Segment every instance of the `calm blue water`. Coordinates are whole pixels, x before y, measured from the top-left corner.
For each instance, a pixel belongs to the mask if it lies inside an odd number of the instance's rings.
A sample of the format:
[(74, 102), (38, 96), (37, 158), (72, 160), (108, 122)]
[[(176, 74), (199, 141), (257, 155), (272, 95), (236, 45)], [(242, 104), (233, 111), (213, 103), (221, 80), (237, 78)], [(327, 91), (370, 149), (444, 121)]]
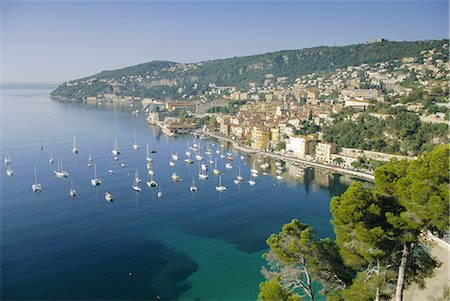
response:
[[(183, 162), (186, 145), (200, 142), (204, 146), (210, 145), (214, 151), (221, 146), (215, 140), (194, 140), (189, 134), (175, 139), (165, 137), (158, 128), (147, 125), (143, 116), (132, 116), (129, 108), (117, 106), (98, 107), (54, 102), (48, 98), (49, 89), (2, 89), (1, 94), (1, 145), (2, 161), (6, 151), (11, 155), (15, 176), (7, 177), (4, 165), (1, 172), (1, 299), (90, 300), (98, 299), (111, 300), (151, 299), (194, 300), (255, 300), (258, 292), (258, 285), (263, 279), (260, 273), (263, 262), (261, 255), (266, 249), (265, 240), (271, 233), (280, 231), (283, 224), (296, 217), (314, 227), (318, 237), (332, 236), (329, 207), (330, 198), (345, 191), (349, 178), (308, 169), (304, 179), (298, 180), (286, 173), (283, 182), (275, 179), (275, 163), (269, 160), (274, 175), (257, 178), (257, 186), (251, 187), (245, 183), (238, 186), (232, 182), (240, 163), (243, 176), (248, 179), (255, 158), (247, 156), (241, 161), (237, 152), (232, 170), (225, 170), (226, 159), (218, 158), (219, 168), (224, 172), (221, 183), (228, 187), (228, 192), (220, 194), (215, 191), (217, 177), (211, 174), (206, 182), (197, 179), (198, 164), (187, 165)], [(158, 151), (153, 155), (155, 178), (160, 184), (164, 197), (156, 198), (157, 190), (146, 187), (145, 143)], [(86, 165), (89, 151), (97, 165), (97, 173), (103, 184), (96, 189), (89, 182), (95, 171)], [(54, 178), (53, 171), (59, 158), (63, 159), (64, 169), (70, 173), (69, 179)], [(132, 191), (131, 187), (136, 167), (143, 179), (141, 195)], [(44, 189), (41, 193), (33, 193), (30, 186), (34, 180), (33, 163), (37, 166), (38, 178)], [(113, 161), (111, 152), (115, 137), (121, 150), (120, 162)], [(170, 153), (177, 151), (180, 157), (175, 167), (169, 167)], [(76, 135), (79, 155), (72, 155), (72, 135)], [(76, 198), (69, 198), (70, 179), (79, 193)], [(103, 195), (106, 190), (116, 196), (113, 203), (105, 202)], [(188, 192), (193, 176), (199, 189), (195, 194)], [(174, 170), (183, 179), (174, 184), (169, 177)], [(132, 149), (135, 130), (140, 148), (138, 152)], [(52, 165), (48, 163), (51, 153), (56, 162)], [(107, 169), (114, 169), (115, 175), (109, 175)], [(225, 145), (222, 151), (233, 151)], [(122, 162), (126, 164), (126, 168), (119, 167)]]

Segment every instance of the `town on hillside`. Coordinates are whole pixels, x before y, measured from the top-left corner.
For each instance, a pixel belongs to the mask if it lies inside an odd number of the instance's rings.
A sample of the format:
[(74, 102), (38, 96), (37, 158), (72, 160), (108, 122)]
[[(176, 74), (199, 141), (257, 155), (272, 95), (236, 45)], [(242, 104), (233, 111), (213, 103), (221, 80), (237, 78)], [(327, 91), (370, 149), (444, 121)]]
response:
[[(262, 85), (252, 82), (244, 89), (234, 86), (220, 86), (213, 82), (209, 83), (207, 90), (188, 97), (184, 95), (178, 99), (169, 100), (153, 99), (146, 97), (127, 96), (114, 92), (85, 97), (84, 101), (90, 103), (102, 102), (127, 103), (140, 108), (133, 112), (148, 111), (148, 122), (160, 126), (164, 133), (171, 136), (200, 129), (205, 133), (218, 134), (233, 141), (238, 145), (260, 151), (265, 151), (313, 162), (372, 173), (376, 167), (393, 158), (413, 158), (421, 152), (431, 150), (434, 145), (448, 142), (449, 109), (450, 105), (448, 101), (450, 72), (448, 57), (448, 43), (443, 43), (442, 47), (421, 51), (419, 56), (365, 64), (303, 75), (293, 81), (267, 73)], [(147, 79), (141, 75), (130, 75), (115, 79), (101, 79), (119, 90), (124, 82), (141, 82)], [(78, 85), (81, 81), (72, 81), (65, 85)], [(382, 38), (371, 43), (383, 43)], [(183, 68), (195, 68), (185, 63)], [(92, 77), (85, 81), (100, 80)]]

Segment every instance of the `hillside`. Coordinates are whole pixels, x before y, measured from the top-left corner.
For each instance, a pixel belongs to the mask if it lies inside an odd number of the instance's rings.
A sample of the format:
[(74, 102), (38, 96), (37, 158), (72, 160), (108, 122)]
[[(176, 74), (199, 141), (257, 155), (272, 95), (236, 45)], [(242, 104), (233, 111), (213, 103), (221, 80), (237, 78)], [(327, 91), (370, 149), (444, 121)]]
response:
[(64, 83), (51, 93), (52, 97), (64, 99), (82, 99), (86, 97), (107, 93), (113, 93), (119, 96), (128, 96), (147, 97), (163, 99), (179, 99), (199, 95), (208, 90), (211, 84), (219, 86), (231, 86), (247, 90), (249, 83), (254, 83), (258, 86), (262, 86), (267, 79), (275, 81), (280, 77), (286, 77), (285, 83), (290, 84), (299, 76), (311, 73), (326, 71), (331, 71), (337, 68), (394, 60), (406, 57), (418, 57), (421, 51), (441, 47), (449, 40), (428, 40), (424, 41), (401, 42), (387, 41), (376, 43), (351, 45), (339, 47), (319, 47), (297, 50), (287, 50), (257, 55), (215, 60), (189, 64), (164, 61), (155, 61), (111, 71), (104, 71), (95, 75)]

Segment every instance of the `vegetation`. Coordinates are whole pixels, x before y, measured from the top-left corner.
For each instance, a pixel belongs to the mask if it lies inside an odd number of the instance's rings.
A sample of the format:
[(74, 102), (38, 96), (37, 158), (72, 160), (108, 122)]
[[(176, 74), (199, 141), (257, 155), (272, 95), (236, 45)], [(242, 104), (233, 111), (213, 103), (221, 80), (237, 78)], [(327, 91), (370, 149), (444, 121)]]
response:
[(334, 142), (339, 147), (359, 148), (359, 149), (406, 155), (416, 155), (421, 152), (431, 150), (437, 143), (441, 143), (447, 141), (448, 125), (444, 124), (440, 124), (422, 123), (418, 115), (401, 108), (395, 108), (388, 111), (390, 114), (384, 119), (380, 119), (371, 115), (367, 112), (359, 113), (355, 119), (350, 118), (356, 112), (353, 110), (348, 110), (336, 116), (333, 124), (323, 128), (323, 137), (326, 142)]
[[(294, 298), (293, 294), (308, 296), (311, 301), (315, 299), (312, 281), (320, 282), (323, 288), (322, 293), (330, 300), (390, 300), (394, 295), (396, 301), (402, 301), (404, 288), (414, 282), (423, 287), (426, 278), (432, 276), (434, 269), (441, 264), (430, 255), (429, 248), (421, 237), (427, 230), (440, 235), (449, 228), (449, 165), (450, 145), (438, 145), (430, 152), (425, 152), (416, 160), (393, 161), (375, 170), (375, 189), (364, 189), (360, 183), (352, 183), (343, 195), (333, 198), (330, 205), (333, 218), (332, 222), (336, 236), (336, 242), (326, 238), (319, 241), (314, 238), (312, 228), (296, 220), (285, 225), (279, 234), (272, 234), (267, 241), (270, 251), (263, 256), (269, 263), (269, 269), (263, 268), (263, 274), (280, 293), (290, 293), (289, 298)], [(281, 297), (277, 300), (289, 300)]]
[[(155, 61), (112, 71), (105, 71), (98, 74), (75, 81), (76, 85), (61, 84), (56, 90), (52, 92), (52, 96), (70, 99), (80, 99), (87, 96), (94, 96), (100, 93), (111, 93), (113, 89), (113, 82), (121, 84), (114, 84), (114, 92), (121, 95), (166, 99), (175, 98), (194, 97), (209, 89), (209, 84), (214, 83), (219, 86), (233, 86), (246, 89), (251, 82), (262, 86), (268, 74), (272, 74), (273, 78), (282, 77), (287, 77), (287, 84), (292, 83), (298, 76), (318, 72), (324, 72), (344, 67), (398, 59), (405, 57), (418, 57), (421, 51), (440, 47), (449, 40), (430, 40), (426, 41), (402, 42), (385, 41), (381, 43), (351, 45), (340, 47), (319, 47), (297, 50), (287, 50), (257, 55), (207, 61), (194, 64), (182, 64), (165, 61)], [(133, 77), (140, 77), (140, 80), (134, 80)]]

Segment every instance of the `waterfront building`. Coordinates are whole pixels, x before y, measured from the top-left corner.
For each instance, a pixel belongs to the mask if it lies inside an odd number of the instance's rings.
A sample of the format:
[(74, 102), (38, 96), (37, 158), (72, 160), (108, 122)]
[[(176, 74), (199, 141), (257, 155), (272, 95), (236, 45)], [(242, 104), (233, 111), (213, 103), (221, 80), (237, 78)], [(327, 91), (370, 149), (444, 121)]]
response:
[(332, 154), (336, 154), (336, 143), (318, 142), (316, 148), (315, 153), (315, 157), (318, 162), (327, 164), (332, 162), (331, 157)]

